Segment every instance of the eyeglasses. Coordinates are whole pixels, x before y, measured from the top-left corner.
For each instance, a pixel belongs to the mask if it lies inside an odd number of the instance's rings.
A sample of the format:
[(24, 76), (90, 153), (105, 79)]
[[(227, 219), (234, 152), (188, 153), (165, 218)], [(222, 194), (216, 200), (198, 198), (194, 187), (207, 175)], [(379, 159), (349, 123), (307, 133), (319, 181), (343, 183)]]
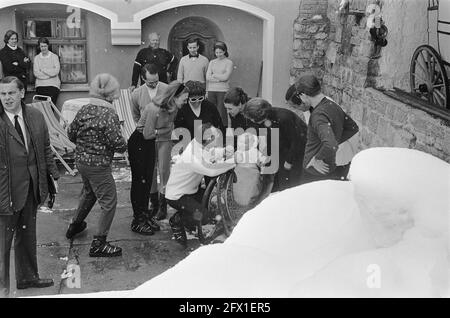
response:
[(159, 80), (155, 80), (157, 81), (146, 81), (146, 83), (150, 85), (154, 85), (158, 84)]
[(201, 96), (196, 98), (194, 97), (189, 98), (189, 101), (193, 103), (197, 102), (201, 102), (206, 98), (203, 96)]

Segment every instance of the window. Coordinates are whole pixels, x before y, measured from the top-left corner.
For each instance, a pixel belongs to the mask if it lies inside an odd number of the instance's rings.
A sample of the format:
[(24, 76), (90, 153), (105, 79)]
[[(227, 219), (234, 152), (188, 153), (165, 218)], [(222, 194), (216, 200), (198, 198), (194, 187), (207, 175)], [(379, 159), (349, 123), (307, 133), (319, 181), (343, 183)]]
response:
[[(37, 45), (37, 41), (39, 37), (47, 37), (50, 42), (50, 50), (59, 56), (61, 68), (60, 75), (62, 84), (74, 84), (87, 83), (88, 79), (87, 77), (86, 42), (85, 23), (83, 17), (80, 21), (80, 24), (73, 27), (68, 25), (65, 18), (47, 18), (45, 19), (35, 18), (24, 20), (24, 33), (23, 37), (24, 41), (24, 49), (28, 57), (33, 61), (35, 56), (39, 53)], [(32, 70), (29, 74), (29, 82), (33, 83), (35, 81)]]

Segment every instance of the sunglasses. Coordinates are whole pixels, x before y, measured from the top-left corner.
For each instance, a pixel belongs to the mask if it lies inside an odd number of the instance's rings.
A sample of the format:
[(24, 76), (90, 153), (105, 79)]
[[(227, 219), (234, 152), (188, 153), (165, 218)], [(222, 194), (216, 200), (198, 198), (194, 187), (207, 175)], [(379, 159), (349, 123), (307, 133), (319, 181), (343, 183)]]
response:
[(205, 98), (206, 97), (202, 96), (200, 97), (194, 98), (196, 97), (189, 98), (189, 101), (193, 103), (196, 102), (200, 102), (204, 100)]

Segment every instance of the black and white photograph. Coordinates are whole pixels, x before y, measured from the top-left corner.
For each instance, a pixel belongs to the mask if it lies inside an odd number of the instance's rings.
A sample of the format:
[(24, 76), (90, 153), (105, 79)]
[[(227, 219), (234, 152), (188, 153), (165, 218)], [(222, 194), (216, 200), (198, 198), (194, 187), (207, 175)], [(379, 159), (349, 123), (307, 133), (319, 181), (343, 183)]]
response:
[(222, 313), (276, 313), (281, 306), (276, 299), (335, 298), (450, 298), (450, 0), (72, 0), (0, 0), (0, 121), (0, 298), (163, 298), (171, 312), (213, 317)]

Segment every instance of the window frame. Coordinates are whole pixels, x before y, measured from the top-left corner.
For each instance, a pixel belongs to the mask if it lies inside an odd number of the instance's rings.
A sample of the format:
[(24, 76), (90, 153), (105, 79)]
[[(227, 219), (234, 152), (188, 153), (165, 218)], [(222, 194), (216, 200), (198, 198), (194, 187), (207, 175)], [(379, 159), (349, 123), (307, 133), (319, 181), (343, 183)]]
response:
[[(83, 15), (80, 20), (80, 36), (63, 36), (61, 25), (67, 20), (63, 17), (47, 18), (38, 17), (34, 18), (23, 18), (23, 44), (25, 53), (32, 61), (31, 71), (33, 67), (34, 56), (36, 56), (37, 50), (37, 41), (39, 37), (28, 37), (27, 30), (27, 21), (51, 21), (52, 25), (52, 37), (47, 37), (50, 42), (51, 51), (59, 57), (61, 69), (59, 75), (61, 80), (62, 88), (66, 87), (71, 88), (77, 86), (86, 86), (89, 80), (88, 75), (88, 62), (87, 53), (88, 47), (86, 33), (86, 19)], [(71, 46), (82, 45), (83, 47), (83, 62), (63, 62), (60, 54), (60, 47), (65, 45)], [(62, 75), (63, 69), (63, 65), (80, 65), (83, 70), (85, 75), (85, 79), (80, 81), (64, 81)], [(30, 84), (34, 84), (36, 81), (32, 70), (28, 76)], [(34, 50), (34, 54), (30, 50)]]

